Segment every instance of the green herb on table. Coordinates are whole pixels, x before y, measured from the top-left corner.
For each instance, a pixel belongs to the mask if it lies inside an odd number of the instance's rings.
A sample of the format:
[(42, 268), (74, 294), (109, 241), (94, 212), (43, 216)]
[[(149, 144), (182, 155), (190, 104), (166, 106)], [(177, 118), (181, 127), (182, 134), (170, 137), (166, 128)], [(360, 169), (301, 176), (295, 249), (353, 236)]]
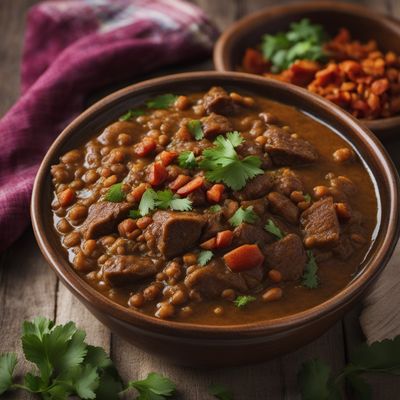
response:
[(256, 297), (249, 295), (240, 295), (242, 296), (238, 296), (234, 301), (235, 306), (239, 308), (242, 308), (246, 306), (250, 303), (256, 300)]
[(213, 252), (208, 250), (203, 250), (205, 251), (202, 251), (198, 254), (197, 261), (199, 265), (204, 266), (212, 259), (214, 255)]
[(302, 285), (308, 288), (313, 289), (318, 287), (319, 285), (319, 281), (317, 273), (318, 271), (318, 266), (316, 262), (315, 257), (312, 251), (311, 250), (307, 250), (308, 261), (306, 265), (304, 273), (302, 279)]
[(202, 129), (201, 121), (199, 120), (192, 120), (188, 122), (187, 126), (191, 134), (196, 140), (200, 140), (204, 138), (204, 133)]
[(264, 35), (261, 48), (264, 58), (272, 63), (271, 71), (277, 73), (285, 69), (289, 68), (292, 63), (297, 60), (325, 61), (327, 55), (323, 47), (324, 43), (329, 39), (321, 25), (311, 23), (308, 19), (305, 18), (298, 22), (295, 22), (290, 25), (290, 30), (286, 32), (281, 32), (274, 35)]
[(220, 400), (234, 400), (234, 397), (232, 391), (231, 391), (224, 386), (219, 384), (213, 384), (211, 385), (210, 385), (208, 390), (211, 395)]
[(77, 329), (74, 323), (70, 322), (64, 325), (56, 325), (51, 321), (42, 317), (38, 317), (31, 322), (26, 321), (23, 325), (22, 336), (22, 346), (26, 360), (36, 365), (37, 370), (26, 374), (22, 383), (17, 383), (13, 376), (17, 361), (17, 356), (13, 353), (0, 354), (0, 395), (7, 391), (20, 389), (37, 395), (44, 400), (65, 400), (73, 396), (83, 399), (112, 400), (118, 400), (120, 393), (132, 388), (136, 389), (140, 395), (135, 399), (148, 400), (162, 400), (172, 395), (175, 390), (175, 386), (170, 380), (155, 373), (150, 373), (145, 380), (137, 381), (130, 381), (125, 386), (112, 361), (102, 348), (89, 345), (85, 342), (86, 335), (84, 331)]
[(196, 159), (194, 153), (191, 151), (185, 151), (181, 153), (180, 153), (178, 157), (178, 162), (180, 167), (190, 169), (194, 169), (198, 166), (197, 165)]
[(212, 213), (216, 213), (222, 210), (222, 207), (220, 205), (216, 204), (217, 205), (213, 205), (209, 207), (208, 211)]
[(136, 109), (131, 109), (126, 113), (122, 115), (119, 119), (119, 121), (127, 121), (135, 117), (141, 116), (145, 114), (146, 113), (142, 110)]
[(244, 208), (240, 207), (233, 215), (228, 221), (233, 227), (237, 227), (242, 223), (249, 223), (251, 224), (255, 222), (258, 218), (257, 214), (253, 211), (253, 206), (248, 206), (250, 207)]
[(178, 97), (178, 96), (171, 94), (164, 94), (158, 96), (153, 99), (149, 100), (146, 102), (146, 106), (151, 109), (165, 109), (170, 107), (173, 106), (176, 101)]
[(273, 220), (269, 219), (268, 219), (267, 223), (264, 227), (265, 230), (275, 236), (279, 239), (281, 239), (285, 236), (281, 229), (275, 224)]
[(243, 137), (237, 132), (228, 132), (226, 137), (219, 135), (214, 142), (214, 147), (204, 150), (202, 154), (204, 158), (200, 163), (200, 168), (206, 171), (206, 178), (211, 182), (222, 182), (230, 188), (234, 190), (240, 190), (246, 185), (247, 181), (264, 172), (261, 168), (261, 159), (255, 156), (248, 156), (242, 159), (240, 158), (235, 149), (244, 141)]
[(122, 202), (125, 198), (126, 195), (122, 189), (123, 184), (122, 183), (119, 183), (112, 185), (107, 192), (105, 196), (105, 200), (112, 202)]

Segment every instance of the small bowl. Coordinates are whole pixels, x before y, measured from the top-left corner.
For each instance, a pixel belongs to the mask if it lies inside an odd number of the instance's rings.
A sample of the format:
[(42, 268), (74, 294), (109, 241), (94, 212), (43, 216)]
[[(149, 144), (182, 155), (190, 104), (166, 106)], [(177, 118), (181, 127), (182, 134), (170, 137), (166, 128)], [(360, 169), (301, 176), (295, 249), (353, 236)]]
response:
[[(32, 223), (39, 246), (50, 265), (65, 285), (96, 317), (113, 331), (135, 345), (175, 363), (196, 366), (208, 366), (235, 365), (264, 360), (290, 351), (318, 337), (340, 318), (354, 304), (380, 273), (390, 258), (399, 234), (398, 178), (391, 161), (380, 142), (368, 129), (348, 114), (324, 99), (293, 85), (286, 85), (274, 80), (242, 73), (192, 72), (154, 79), (130, 86), (106, 97), (81, 114), (58, 137), (47, 153), (40, 167), (34, 185), (31, 207)], [(368, 255), (361, 266), (362, 272), (335, 296), (317, 306), (302, 312), (282, 318), (246, 324), (226, 326), (202, 325), (162, 320), (119, 305), (98, 292), (77, 275), (68, 262), (66, 254), (53, 227), (51, 205), (53, 190), (50, 172), (51, 165), (58, 162), (60, 156), (85, 142), (95, 133), (116, 119), (128, 109), (140, 105), (148, 98), (163, 93), (188, 93), (207, 90), (211, 85), (219, 85), (231, 90), (253, 93), (299, 108), (341, 133), (352, 145), (374, 176), (378, 199), (380, 224)]]
[[(221, 35), (214, 48), (214, 64), (217, 71), (233, 71), (238, 70), (246, 48), (257, 46), (262, 36), (267, 33), (271, 34), (286, 30), (291, 22), (298, 21), (304, 18), (309, 18), (312, 22), (321, 24), (333, 37), (341, 26), (347, 28), (355, 39), (366, 41), (373, 39), (377, 41), (379, 47), (384, 51), (393, 51), (400, 55), (400, 23), (385, 17), (374, 11), (370, 11), (365, 7), (339, 2), (322, 2), (315, 2), (297, 3), (285, 6), (269, 7), (246, 17), (236, 22)], [(400, 127), (400, 115), (392, 117), (373, 120), (360, 120), (381, 139), (387, 138), (398, 135), (398, 131)]]

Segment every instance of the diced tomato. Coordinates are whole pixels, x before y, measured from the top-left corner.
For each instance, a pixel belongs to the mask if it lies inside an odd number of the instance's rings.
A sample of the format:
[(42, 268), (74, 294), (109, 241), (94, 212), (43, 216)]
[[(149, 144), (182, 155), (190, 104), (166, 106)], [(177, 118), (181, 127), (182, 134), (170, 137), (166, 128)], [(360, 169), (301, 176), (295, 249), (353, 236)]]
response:
[(162, 151), (159, 156), (161, 161), (164, 166), (168, 166), (178, 155), (178, 153), (177, 152), (167, 151)]
[(233, 236), (233, 232), (229, 230), (225, 230), (225, 231), (218, 232), (216, 238), (216, 247), (219, 248), (223, 248), (229, 246), (232, 242)]
[(200, 247), (203, 249), (207, 250), (211, 250), (216, 248), (216, 237), (214, 237), (200, 244)]
[(185, 196), (199, 188), (203, 186), (204, 182), (204, 177), (200, 176), (197, 176), (179, 189), (178, 188), (177, 194), (182, 195), (180, 196)]
[(291, 82), (294, 84), (305, 87), (313, 80), (315, 75), (321, 67), (317, 62), (309, 60), (298, 60), (292, 64), (290, 68), (292, 72)]
[(225, 254), (223, 257), (226, 264), (233, 272), (239, 272), (251, 269), (260, 266), (264, 261), (264, 257), (257, 244), (245, 244)]
[(132, 189), (131, 194), (134, 199), (135, 202), (140, 202), (142, 196), (146, 190), (146, 189), (150, 187), (150, 185), (146, 183), (141, 183), (136, 187)]
[(222, 195), (224, 191), (224, 185), (222, 184), (214, 184), (207, 192), (207, 199), (208, 201), (213, 203), (217, 203), (221, 201)]
[(169, 184), (169, 188), (174, 191), (178, 190), (179, 189), (186, 184), (191, 180), (191, 177), (187, 175), (180, 174), (176, 179)]
[(138, 156), (143, 157), (148, 155), (156, 149), (157, 143), (155, 139), (151, 137), (144, 137), (141, 142), (137, 144), (135, 148), (135, 152)]
[(243, 58), (242, 65), (245, 72), (257, 74), (261, 74), (267, 71), (270, 64), (265, 60), (260, 52), (251, 48), (247, 48), (245, 54)]
[(148, 182), (153, 186), (157, 186), (164, 182), (167, 178), (168, 176), (168, 172), (167, 170), (161, 162), (154, 162), (150, 167), (149, 173), (147, 179), (148, 177)]
[(73, 189), (69, 188), (66, 189), (57, 195), (58, 197), (59, 202), (62, 208), (67, 207), (73, 203), (75, 199), (75, 193)]

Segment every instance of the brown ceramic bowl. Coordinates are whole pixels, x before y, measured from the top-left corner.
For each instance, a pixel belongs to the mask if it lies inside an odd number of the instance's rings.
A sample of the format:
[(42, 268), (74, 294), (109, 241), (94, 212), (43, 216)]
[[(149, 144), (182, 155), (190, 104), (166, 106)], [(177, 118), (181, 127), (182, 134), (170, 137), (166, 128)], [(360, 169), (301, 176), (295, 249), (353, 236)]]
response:
[[(257, 46), (262, 36), (267, 33), (275, 33), (286, 30), (292, 21), (297, 21), (303, 18), (309, 18), (312, 22), (321, 24), (333, 37), (341, 26), (349, 29), (353, 37), (362, 41), (367, 41), (373, 39), (377, 41), (379, 47), (384, 51), (393, 51), (400, 55), (400, 23), (389, 19), (378, 13), (365, 7), (333, 1), (323, 2), (314, 2), (299, 3), (283, 6), (269, 7), (239, 20), (223, 33), (214, 47), (214, 64), (217, 71), (233, 71), (238, 70), (246, 48)], [(374, 120), (362, 120), (379, 138), (383, 139), (397, 135), (400, 128), (400, 115), (392, 117)]]
[[(50, 148), (41, 165), (34, 185), (31, 208), (33, 228), (39, 245), (45, 257), (62, 281), (93, 314), (113, 331), (135, 345), (175, 363), (198, 366), (232, 365), (264, 360), (295, 349), (319, 336), (344, 314), (360, 297), (383, 269), (391, 255), (399, 233), (398, 190), (397, 174), (384, 148), (371, 132), (348, 114), (327, 101), (300, 88), (260, 77), (238, 73), (194, 72), (154, 79), (130, 86), (106, 97), (84, 112), (65, 129)], [(161, 320), (118, 305), (92, 288), (74, 272), (67, 260), (66, 254), (53, 227), (51, 204), (53, 192), (49, 166), (58, 162), (59, 157), (67, 151), (87, 141), (89, 137), (116, 119), (128, 109), (137, 106), (153, 95), (171, 92), (179, 94), (208, 89), (211, 85), (220, 85), (232, 90), (258, 94), (283, 103), (298, 107), (336, 130), (351, 143), (355, 150), (364, 161), (375, 181), (379, 203), (379, 227), (369, 253), (361, 267), (362, 272), (345, 288), (326, 302), (300, 313), (283, 318), (255, 323), (231, 326), (209, 326)]]

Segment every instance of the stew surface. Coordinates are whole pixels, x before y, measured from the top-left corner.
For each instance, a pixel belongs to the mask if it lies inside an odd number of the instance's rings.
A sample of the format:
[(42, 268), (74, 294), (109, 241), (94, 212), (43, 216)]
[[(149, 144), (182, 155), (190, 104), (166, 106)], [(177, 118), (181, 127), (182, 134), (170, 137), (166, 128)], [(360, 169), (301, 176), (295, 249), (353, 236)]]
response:
[(198, 323), (222, 325), (252, 322), (286, 316), (320, 304), (346, 286), (358, 270), (370, 247), (377, 222), (377, 202), (373, 184), (363, 163), (347, 142), (331, 129), (296, 109), (258, 96), (228, 92), (219, 87), (213, 87), (208, 92), (177, 96), (169, 94), (156, 97), (137, 109), (130, 110), (81, 147), (67, 152), (51, 170), (54, 186), (54, 226), (68, 255), (72, 268), (95, 289), (122, 305), (159, 318)]

